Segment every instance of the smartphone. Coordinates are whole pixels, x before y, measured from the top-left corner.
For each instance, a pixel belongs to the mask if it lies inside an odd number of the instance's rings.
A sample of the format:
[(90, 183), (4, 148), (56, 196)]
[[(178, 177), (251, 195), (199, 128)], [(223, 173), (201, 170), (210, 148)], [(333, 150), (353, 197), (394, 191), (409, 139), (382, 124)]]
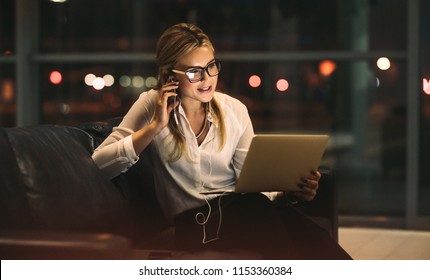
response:
[[(168, 98), (168, 104), (171, 104), (175, 102), (177, 98), (175, 97), (177, 96), (172, 96)], [(177, 81), (172, 75), (170, 78), (169, 76), (168, 82), (177, 82)], [(176, 93), (176, 89), (174, 89), (175, 94)]]
[(173, 96), (169, 97), (167, 102), (168, 102), (169, 105), (174, 103), (176, 100), (176, 96)]

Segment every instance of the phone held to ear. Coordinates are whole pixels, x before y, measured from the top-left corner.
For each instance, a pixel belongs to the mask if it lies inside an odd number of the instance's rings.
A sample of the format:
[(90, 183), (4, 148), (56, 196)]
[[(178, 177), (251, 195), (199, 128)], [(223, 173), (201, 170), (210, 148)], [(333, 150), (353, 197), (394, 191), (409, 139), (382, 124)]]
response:
[(169, 97), (167, 102), (168, 102), (169, 105), (174, 103), (176, 100), (176, 96), (173, 96)]
[[(172, 96), (168, 98), (168, 104), (171, 104), (175, 102), (177, 98), (175, 97), (177, 96)], [(178, 80), (176, 80), (172, 75), (170, 78), (169, 76), (168, 82), (170, 83), (174, 82), (178, 82)], [(175, 89), (172, 91), (176, 93), (176, 89)]]

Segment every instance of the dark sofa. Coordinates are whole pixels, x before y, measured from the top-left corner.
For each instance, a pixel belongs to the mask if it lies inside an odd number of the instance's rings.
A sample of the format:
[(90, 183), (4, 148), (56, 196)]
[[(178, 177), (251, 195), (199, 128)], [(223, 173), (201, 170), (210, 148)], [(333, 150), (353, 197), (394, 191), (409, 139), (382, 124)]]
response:
[[(106, 121), (86, 124), (76, 127), (53, 125), (46, 125), (6, 128), (0, 128), (0, 259), (173, 259), (180, 258), (191, 259), (206, 258), (217, 259), (228, 258), (232, 259), (258, 258), (258, 255), (239, 252), (210, 252), (195, 254), (173, 251), (173, 227), (166, 222), (156, 200), (152, 182), (151, 162), (144, 156), (128, 171), (111, 180), (106, 179), (91, 158), (92, 152), (121, 120), (120, 117)], [(331, 233), (332, 237), (337, 241), (337, 209), (336, 192), (333, 175), (330, 169), (320, 169), (322, 176), (319, 193), (314, 201), (300, 203), (296, 205)]]

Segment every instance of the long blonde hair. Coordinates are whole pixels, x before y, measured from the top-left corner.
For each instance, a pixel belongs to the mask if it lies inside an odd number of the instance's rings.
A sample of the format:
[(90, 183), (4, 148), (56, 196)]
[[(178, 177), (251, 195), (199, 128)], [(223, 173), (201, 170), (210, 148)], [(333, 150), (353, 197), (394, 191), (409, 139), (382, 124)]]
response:
[[(198, 47), (207, 46), (215, 53), (214, 47), (206, 34), (198, 27), (192, 24), (186, 23), (179, 23), (167, 29), (161, 36), (157, 44), (156, 51), (156, 62), (158, 66), (158, 76), (157, 89), (160, 89), (168, 80), (172, 73), (172, 69), (180, 57), (186, 55)], [(176, 161), (186, 152), (185, 139), (179, 130), (177, 124), (174, 119), (172, 111), (168, 124), (174, 143), (174, 148), (170, 155), (170, 161)], [(211, 99), (209, 107), (213, 116), (218, 123), (218, 132), (221, 138), (219, 149), (222, 149), (226, 140), (226, 134), (224, 118), (220, 107), (215, 98)]]

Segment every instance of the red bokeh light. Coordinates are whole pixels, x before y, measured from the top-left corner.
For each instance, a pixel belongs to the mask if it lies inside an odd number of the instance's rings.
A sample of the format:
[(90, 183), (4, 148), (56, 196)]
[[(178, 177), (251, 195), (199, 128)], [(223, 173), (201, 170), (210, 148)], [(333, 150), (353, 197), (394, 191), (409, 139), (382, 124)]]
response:
[(61, 83), (62, 81), (62, 74), (58, 71), (55, 70), (50, 73), (50, 77), (49, 78), (51, 83), (57, 85)]

